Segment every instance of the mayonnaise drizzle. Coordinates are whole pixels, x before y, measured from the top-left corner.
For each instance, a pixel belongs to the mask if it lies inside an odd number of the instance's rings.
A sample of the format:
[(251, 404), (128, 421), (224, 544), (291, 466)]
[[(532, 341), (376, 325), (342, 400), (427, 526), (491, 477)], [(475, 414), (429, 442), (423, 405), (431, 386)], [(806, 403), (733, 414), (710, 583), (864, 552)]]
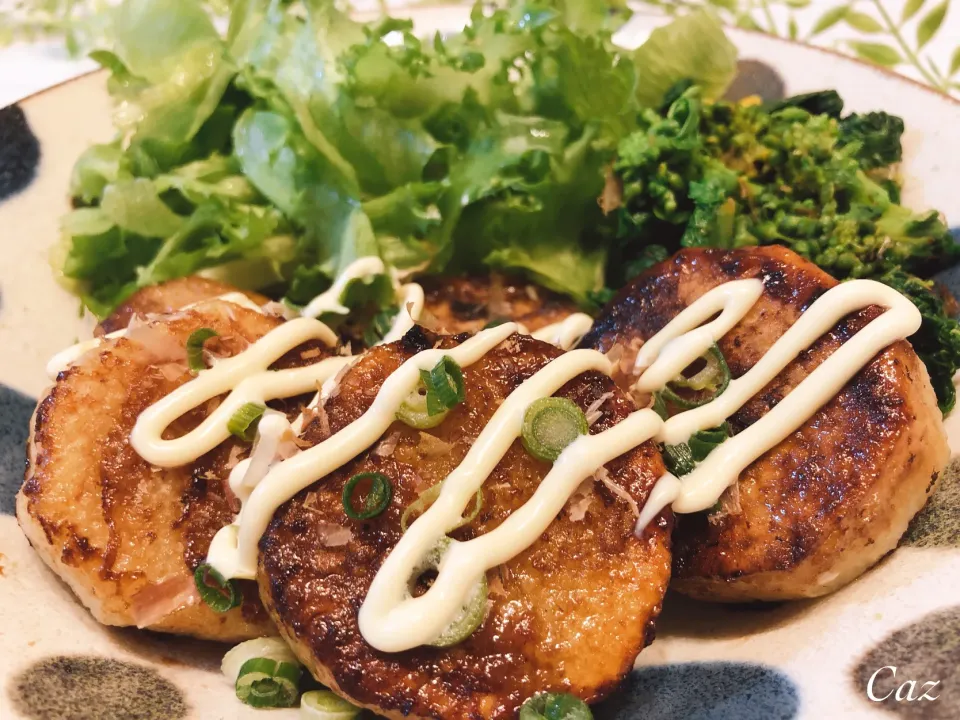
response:
[[(320, 340), (329, 346), (336, 345), (337, 337), (326, 325), (312, 318), (298, 318), (280, 325), (263, 338), (236, 356), (220, 360), (213, 368), (200, 371), (195, 379), (183, 385), (141, 413), (130, 436), (131, 445), (147, 462), (162, 467), (175, 467), (192, 461), (214, 448), (229, 437), (228, 422), (235, 412), (248, 401), (263, 404), (272, 399), (290, 397), (308, 392), (337, 372), (349, 359), (342, 357), (331, 357), (306, 367), (272, 371), (267, 368), (287, 352), (310, 340)], [(169, 425), (189, 411), (208, 400), (229, 391), (229, 395), (199, 426), (182, 436), (171, 440), (162, 439), (163, 433)]]
[(386, 269), (382, 260), (376, 256), (364, 256), (350, 263), (337, 277), (330, 288), (310, 301), (300, 312), (303, 317), (317, 317), (325, 313), (331, 313), (343, 315), (348, 314), (350, 309), (341, 303), (341, 296), (351, 281), (358, 280), (369, 283), (375, 276), (386, 274)]
[(420, 370), (432, 368), (446, 354), (462, 366), (469, 366), (516, 331), (513, 322), (477, 334), (455, 348), (448, 350), (433, 349), (419, 353), (405, 362), (385, 380), (370, 408), (359, 418), (335, 435), (275, 466), (253, 490), (243, 508), (235, 546), (227, 545), (227, 536), (234, 534), (234, 530), (221, 530), (217, 537), (224, 535), (216, 547), (212, 546), (207, 561), (227, 577), (254, 578), (256, 573), (257, 547), (259, 539), (277, 508), (304, 488), (350, 461), (378, 440), (395, 420), (396, 413), (402, 403), (416, 387), (420, 379)]
[(592, 327), (594, 321), (590, 316), (583, 313), (575, 313), (559, 322), (551, 324), (531, 333), (532, 337), (552, 344), (566, 351), (576, 346)]
[[(588, 369), (612, 374), (611, 360), (594, 350), (574, 350), (550, 362), (506, 398), (469, 450), (463, 462), (446, 478), (437, 501), (409, 527), (377, 572), (358, 616), (362, 635), (374, 648), (391, 653), (433, 641), (450, 623), (484, 571), (505, 562), (536, 541), (582, 481), (611, 460), (652, 438), (670, 445), (687, 441), (695, 432), (720, 425), (847, 314), (873, 304), (886, 310), (849, 339), (760, 420), (719, 446), (689, 474), (679, 479), (667, 473), (654, 485), (635, 526), (638, 534), (670, 503), (678, 513), (709, 509), (748, 465), (800, 427), (884, 347), (917, 331), (920, 312), (901, 294), (875, 281), (857, 280), (836, 286), (821, 296), (745, 375), (732, 381), (715, 400), (664, 421), (651, 410), (639, 410), (603, 433), (582, 436), (565, 449), (530, 500), (493, 531), (466, 542), (452, 542), (439, 565), (437, 578), (428, 592), (415, 599), (409, 594), (410, 575), (435, 544), (459, 522), (466, 507), (520, 433), (524, 411), (536, 399), (549, 395)], [(468, 367), (519, 329), (516, 323), (507, 323), (482, 331), (455, 348), (426, 350), (412, 357), (386, 379), (369, 409), (349, 426), (315, 446), (278, 462), (277, 447), (291, 425), (279, 414), (262, 418), (258, 452), (236, 466), (228, 482), (244, 504), (235, 524), (220, 529), (209, 548), (208, 561), (227, 577), (254, 578), (259, 539), (277, 508), (301, 490), (338, 469), (374, 444), (394, 422), (397, 409), (418, 384), (420, 370), (432, 368), (444, 354)], [(281, 325), (238, 356), (223, 360), (141, 414), (130, 441), (146, 460), (161, 467), (189, 463), (227, 438), (226, 421), (244, 403), (300, 394), (331, 377), (354, 358), (329, 358), (302, 369), (269, 372), (268, 365), (309, 338), (335, 344), (333, 332), (314, 319), (300, 318)], [(638, 391), (657, 392), (745, 318), (764, 291), (761, 279), (746, 279), (722, 284), (695, 301), (642, 346), (636, 360)], [(384, 272), (379, 258), (362, 258), (307, 308), (316, 312), (340, 312), (339, 298), (350, 279)], [(165, 428), (191, 408), (232, 389), (225, 402), (193, 431), (171, 441), (161, 438)], [(400, 313), (383, 342), (398, 340), (413, 324), (423, 307), (423, 289), (412, 283), (401, 287)], [(533, 334), (566, 349), (577, 343), (593, 322), (579, 313)], [(302, 417), (291, 428), (300, 430)]]

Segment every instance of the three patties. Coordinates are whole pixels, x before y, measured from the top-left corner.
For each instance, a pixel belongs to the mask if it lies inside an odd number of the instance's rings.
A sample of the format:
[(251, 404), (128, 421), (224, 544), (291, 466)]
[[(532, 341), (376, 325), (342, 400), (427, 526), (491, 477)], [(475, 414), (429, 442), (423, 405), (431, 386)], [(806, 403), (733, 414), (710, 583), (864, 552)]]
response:
[[(470, 281), (467, 292), (488, 297), (464, 314), (463, 285), (451, 282), (456, 294), (426, 290), (433, 326), (464, 324), (475, 336), (452, 336), (413, 327), (400, 339), (353, 357), (300, 419), (310, 395), (288, 402), (289, 448), (260, 460), (253, 495), (274, 494), (250, 545), (247, 506), (240, 514), (228, 492), (227, 467), (247, 454), (234, 440), (163, 471), (136, 457), (111, 485), (166, 506), (173, 504), (142, 469), (177, 477), (184, 520), (149, 514), (150, 529), (122, 540), (162, 553), (162, 539), (192, 566), (204, 559), (212, 536), (233, 526), (252, 561), (231, 576), (258, 580), (261, 599), (284, 636), (314, 676), (358, 704), (396, 717), (513, 717), (526, 699), (542, 691), (568, 692), (592, 702), (613, 688), (648, 641), (670, 576), (670, 502), (682, 507), (673, 562), (677, 589), (708, 600), (781, 599), (822, 594), (852, 579), (894, 546), (910, 517), (922, 504), (946, 455), (941, 423), (923, 366), (904, 341), (886, 340), (854, 362), (854, 370), (780, 438), (763, 447), (704, 503), (685, 496), (710, 452), (722, 454), (790, 404), (791, 392), (840, 348), (876, 332), (864, 328), (888, 311), (911, 324), (917, 309), (875, 285), (848, 286), (862, 293), (737, 405), (685, 437), (672, 430), (688, 410), (695, 415), (716, 401), (722, 406), (790, 332), (830, 305), (835, 281), (788, 251), (771, 248), (736, 251), (686, 251), (640, 276), (610, 304), (582, 345), (596, 347), (566, 354), (523, 333), (529, 328), (501, 327), (488, 299), (503, 289)], [(399, 578), (406, 594), (391, 610), (434, 593), (447, 552), (491, 538), (543, 502), (543, 487), (560, 488), (540, 528), (481, 568), (482, 595), (462, 632), (388, 647), (363, 623), (364, 608), (394, 558), (448, 493), (443, 484), (480, 458), (465, 459), (519, 394), (528, 410), (551, 408), (538, 425), (548, 438), (564, 438), (551, 457), (537, 459), (524, 419), (478, 477), (478, 496), (436, 531), (447, 540), (432, 562)], [(21, 520), (38, 547), (52, 516), (37, 512), (38, 492), (66, 478), (76, 493), (102, 491), (100, 446), (116, 438), (109, 423), (116, 407), (131, 406), (116, 432), (131, 434), (132, 418), (190, 380), (153, 361), (139, 363), (104, 407), (72, 408), (97, 420), (91, 474), (63, 472), (63, 464), (38, 477), (36, 458), (24, 492)], [(168, 334), (184, 318), (218, 310), (230, 321), (262, 314), (250, 298), (219, 298), (147, 322)], [(108, 366), (130, 346), (145, 354), (137, 320), (126, 337), (110, 339), (62, 374), (51, 398), (86, 366)], [(241, 372), (236, 383), (202, 396), (174, 425), (154, 427), (168, 444), (210, 416), (223, 394), (254, 378)], [(514, 291), (513, 310), (533, 323), (568, 310), (536, 292)], [(339, 352), (334, 339), (319, 349), (276, 345), (274, 355), (307, 365)], [(94, 588), (113, 580), (109, 541), (79, 578)], [(404, 398), (395, 381), (415, 363), (425, 395)], [(64, 537), (46, 533), (48, 563), (65, 574), (78, 574), (61, 564)], [(303, 318), (284, 326), (272, 317), (266, 338), (245, 338), (257, 349), (283, 328), (321, 323)], [(148, 588), (164, 589), (167, 576), (144, 574), (148, 582), (121, 599), (129, 605)], [(220, 505), (195, 502), (198, 479), (219, 489)], [(161, 618), (142, 625), (195, 634), (194, 625)], [(202, 539), (180, 548), (184, 528), (204, 517)], [(158, 373), (171, 385), (142, 394), (138, 377)], [(727, 304), (711, 304), (718, 291), (742, 299), (726, 326)], [(253, 625), (208, 637), (241, 637), (270, 630)], [(177, 291), (192, 302), (216, 290), (198, 285)], [(448, 395), (455, 401), (434, 412), (429, 410), (431, 392)], [(293, 457), (300, 476), (292, 486), (283, 467)], [(331, 466), (320, 456), (354, 448)], [(71, 508), (62, 503), (58, 522), (72, 523)], [(686, 467), (676, 465), (680, 445), (690, 457)], [(528, 386), (561, 367), (538, 391)], [(188, 327), (174, 331), (182, 353)], [(190, 334), (204, 327), (205, 314), (189, 326)], [(678, 330), (673, 326), (693, 311), (695, 319)], [(479, 354), (463, 353), (470, 344), (487, 348)], [(350, 498), (366, 493), (361, 512)], [(566, 469), (571, 485), (556, 484)], [(670, 384), (687, 388), (667, 397)], [(34, 431), (42, 440), (45, 415)]]

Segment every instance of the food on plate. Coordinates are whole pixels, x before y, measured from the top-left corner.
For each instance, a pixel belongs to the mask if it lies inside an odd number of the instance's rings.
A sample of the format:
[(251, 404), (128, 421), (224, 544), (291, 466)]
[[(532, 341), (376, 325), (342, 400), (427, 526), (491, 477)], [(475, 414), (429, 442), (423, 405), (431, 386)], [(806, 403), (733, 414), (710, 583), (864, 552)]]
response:
[[(902, 121), (883, 112), (843, 114), (840, 96), (830, 90), (772, 102), (719, 100), (736, 72), (736, 53), (713, 14), (695, 11), (658, 30), (635, 52), (617, 48), (610, 38), (628, 12), (600, 4), (551, 3), (474, 9), (467, 29), (423, 43), (405, 21), (355, 22), (324, 0), (235, 2), (225, 37), (195, 0), (124, 0), (111, 15), (111, 44), (93, 55), (110, 73), (117, 137), (88, 149), (75, 164), (56, 270), (101, 322), (97, 338), (67, 349), (47, 366), (56, 383), (36, 411), (18, 516), (33, 545), (101, 621), (243, 642), (227, 654), (222, 668), (239, 701), (257, 708), (300, 705), (304, 717), (353, 716), (361, 705), (391, 717), (590, 718), (586, 704), (611, 693), (651, 637), (666, 585), (713, 601), (821, 596), (852, 580), (890, 550), (933, 489), (947, 454), (941, 417), (956, 401), (951, 377), (960, 365), (960, 326), (930, 273), (960, 258), (938, 213), (899, 205)], [(306, 689), (305, 672), (346, 698)]]
[[(705, 512), (678, 515), (673, 550), (673, 587), (697, 598), (726, 601), (779, 600), (824, 595), (850, 582), (896, 547), (910, 520), (925, 505), (949, 456), (945, 432), (927, 371), (908, 342), (899, 340), (883, 350), (798, 428), (745, 469), (717, 505)], [(763, 293), (745, 316), (716, 342), (733, 382), (747, 374), (825, 293), (839, 284), (825, 272), (787, 249), (775, 247), (729, 250), (688, 249), (646, 271), (625, 287), (600, 315), (583, 345), (606, 351), (621, 347), (632, 362), (639, 348), (693, 302), (712, 289), (734, 281), (755, 277), (763, 282)], [(817, 368), (882, 313), (873, 305), (844, 315), (808, 349), (795, 357), (727, 420), (732, 437), (755, 425)]]
[[(370, 448), (280, 507), (260, 541), (258, 580), (267, 608), (283, 634), (316, 679), (358, 704), (387, 717), (512, 718), (524, 700), (540, 691), (565, 691), (591, 702), (609, 693), (632, 666), (637, 653), (652, 640), (653, 626), (669, 577), (669, 510), (659, 517), (638, 537), (634, 535), (637, 512), (664, 469), (655, 445), (647, 441), (607, 466), (602, 478), (586, 478), (542, 535), (522, 553), (487, 571), (478, 627), (451, 647), (423, 647), (397, 654), (380, 652), (365, 641), (356, 616), (379, 569), (409, 526), (431, 505), (425, 501), (457, 467), (512, 391), (562, 352), (530, 337), (513, 335), (463, 371), (464, 397), (436, 427), (422, 430), (396, 419)], [(464, 340), (415, 329), (399, 342), (369, 350), (344, 375), (324, 406), (326, 418), (308, 424), (301, 438), (311, 445), (327, 440), (368, 411), (378, 389), (403, 362), (428, 349), (450, 350)], [(527, 503), (552, 465), (531, 455), (518, 438), (468, 503), (464, 522), (448, 536), (460, 542), (486, 537)], [(631, 399), (604, 376), (593, 371), (570, 379), (554, 397), (570, 398), (581, 411), (591, 413), (593, 434), (610, 428), (634, 411)], [(393, 488), (389, 502), (375, 518), (355, 519), (345, 514), (345, 486), (351, 477), (379, 472)], [(428, 587), (433, 578), (423, 578), (420, 592)]]
[[(193, 573), (204, 560), (212, 535), (233, 517), (239, 506), (227, 480), (231, 469), (249, 453), (250, 444), (232, 436), (195, 461), (163, 469), (145, 462), (129, 445), (129, 436), (141, 412), (196, 376), (190, 367), (189, 339), (204, 328), (217, 334), (206, 341), (207, 350), (221, 356), (236, 354), (280, 324), (281, 319), (223, 300), (211, 300), (174, 314), (134, 323), (121, 337), (103, 339), (64, 367), (52, 388), (40, 402), (31, 425), (25, 482), (17, 499), (17, 514), (22, 528), (39, 554), (101, 622), (231, 641), (272, 633), (272, 626), (261, 605), (253, 583), (241, 583), (242, 605), (223, 614), (216, 614), (199, 599)], [(191, 429), (214, 411), (215, 399), (177, 422), (170, 432)], [(316, 342), (301, 349), (308, 358), (286, 357), (281, 366), (315, 362), (331, 351)], [(294, 403), (286, 408), (296, 414), (300, 407)]]
[[(144, 318), (148, 316), (168, 314), (199, 302), (240, 292), (237, 288), (221, 282), (197, 276), (191, 276), (166, 281), (157, 285), (148, 286), (136, 291), (99, 323), (94, 334), (99, 336), (125, 330), (136, 317)], [(249, 291), (243, 294), (255, 305), (262, 306), (270, 300), (266, 297)]]
[(493, 274), (462, 277), (441, 276), (424, 278), (420, 283), (424, 286), (426, 318), (448, 333), (475, 332), (493, 324), (509, 320), (516, 321), (532, 332), (557, 324), (579, 311), (578, 306), (570, 299), (540, 286), (520, 279)]

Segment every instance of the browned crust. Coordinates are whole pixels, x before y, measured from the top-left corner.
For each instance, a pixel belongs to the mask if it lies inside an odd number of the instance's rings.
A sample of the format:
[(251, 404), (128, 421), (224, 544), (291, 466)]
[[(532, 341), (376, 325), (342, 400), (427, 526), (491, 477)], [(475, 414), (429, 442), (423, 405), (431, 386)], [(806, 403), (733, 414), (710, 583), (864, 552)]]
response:
[(562, 320), (579, 309), (569, 298), (534, 284), (513, 278), (493, 274), (486, 276), (451, 277), (425, 277), (418, 280), (425, 289), (425, 308), (429, 318), (447, 333), (476, 332), (492, 321), (512, 320), (521, 323), (531, 332)]
[[(565, 509), (535, 545), (489, 575), (490, 607), (482, 627), (466, 641), (450, 649), (421, 648), (397, 654), (380, 653), (365, 643), (357, 628), (357, 613), (377, 568), (400, 537), (399, 521), (402, 510), (424, 490), (455, 468), (503, 398), (560, 351), (528, 337), (514, 336), (465, 371), (466, 398), (431, 435), (451, 444), (449, 453), (433, 456), (419, 432), (395, 422), (386, 436), (400, 432), (396, 448), (388, 457), (369, 452), (299, 494), (278, 511), (261, 541), (259, 582), (263, 601), (283, 634), (317, 679), (357, 703), (392, 718), (511, 718), (529, 695), (546, 690), (569, 691), (591, 702), (607, 695), (630, 669), (638, 652), (652, 639), (654, 623), (669, 576), (669, 511), (656, 520), (640, 540), (633, 536), (633, 512), (599, 483), (584, 519), (574, 523)], [(342, 379), (339, 390), (325, 408), (331, 431), (337, 432), (369, 407), (381, 383), (401, 362), (429, 346), (453, 347), (459, 339), (432, 336), (417, 328), (402, 341), (370, 351)], [(549, 466), (530, 457), (517, 441), (484, 485), (484, 506), (477, 519), (453, 535), (463, 540), (493, 529), (530, 497)], [(341, 495), (344, 482), (358, 471), (381, 471), (394, 482), (394, 498), (385, 513), (368, 522), (349, 520), (342, 510)], [(646, 443), (608, 465), (611, 478), (641, 504), (664, 468), (654, 444)], [(632, 402), (605, 377), (591, 372), (567, 384), (559, 393), (584, 408), (605, 392), (615, 392), (592, 431), (607, 429), (633, 411)], [(327, 524), (350, 527), (354, 537), (343, 547), (324, 547), (322, 527)], [(324, 437), (317, 422), (305, 432), (314, 443)]]
[[(170, 586), (190, 588), (189, 576), (203, 558), (215, 531), (231, 521), (236, 508), (226, 486), (230, 454), (246, 456), (248, 445), (229, 440), (189, 466), (165, 469), (150, 466), (129, 446), (129, 434), (142, 411), (192, 377), (185, 365), (184, 343), (195, 328), (210, 327), (219, 333), (217, 349), (225, 355), (234, 354), (278, 325), (280, 320), (230, 304), (210, 301), (188, 311), (155, 319), (126, 337), (107, 341), (62, 373), (36, 410), (28, 443), (28, 466), (17, 504), (19, 523), (39, 554), (71, 587), (99, 621), (113, 625), (135, 625), (138, 606)], [(233, 642), (274, 632), (252, 583), (243, 582), (243, 607), (222, 615), (197, 602), (147, 625), (151, 629)], [(184, 432), (206, 416), (206, 407), (186, 415), (170, 432)], [(294, 365), (299, 359), (289, 356), (277, 365)]]
[[(949, 454), (941, 418), (926, 370), (908, 343), (900, 340), (879, 354), (831, 401), (792, 436), (747, 468), (738, 480), (740, 512), (710, 521), (705, 513), (679, 516), (675, 535), (674, 587), (688, 594), (709, 600), (782, 599), (822, 595), (848, 583), (896, 546), (911, 517), (921, 508)], [(634, 350), (704, 292), (726, 281), (754, 277), (763, 279), (766, 291), (748, 316), (719, 342), (735, 378), (743, 375), (822, 293), (837, 283), (820, 269), (784, 248), (774, 246), (731, 251), (687, 249), (634, 280), (605, 310), (582, 345), (606, 350), (619, 343)], [(873, 306), (841, 321), (730, 419), (736, 432), (757, 421), (840, 345), (881, 311)]]
[(95, 334), (99, 336), (126, 328), (135, 316), (143, 317), (171, 313), (188, 305), (229, 293), (242, 292), (256, 304), (261, 305), (268, 302), (269, 298), (252, 291), (241, 291), (228, 284), (198, 276), (188, 276), (139, 289), (130, 296), (96, 327)]

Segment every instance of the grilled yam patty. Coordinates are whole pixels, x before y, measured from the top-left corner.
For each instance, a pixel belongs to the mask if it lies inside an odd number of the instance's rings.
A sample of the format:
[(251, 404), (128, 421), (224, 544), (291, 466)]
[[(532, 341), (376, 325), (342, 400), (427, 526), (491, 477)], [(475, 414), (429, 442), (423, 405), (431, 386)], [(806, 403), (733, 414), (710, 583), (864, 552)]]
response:
[(425, 294), (425, 311), (447, 333), (477, 332), (490, 322), (510, 320), (521, 323), (532, 332), (551, 324), (559, 322), (579, 310), (577, 306), (568, 298), (536, 285), (518, 280), (492, 275), (461, 277), (427, 277), (416, 280), (423, 286)]
[[(673, 587), (696, 598), (721, 601), (776, 600), (824, 595), (852, 581), (896, 546), (908, 523), (925, 502), (949, 454), (941, 417), (927, 371), (907, 341), (899, 341), (882, 351), (827, 404), (789, 437), (741, 473), (736, 492), (726, 499), (732, 513), (678, 515), (674, 540)], [(819, 296), (838, 282), (788, 249), (772, 246), (737, 250), (687, 249), (639, 276), (610, 303), (581, 345), (608, 351), (618, 343), (630, 354), (705, 292), (725, 282), (745, 278), (762, 278), (766, 290), (751, 312), (718, 343), (735, 378), (744, 375)], [(842, 320), (729, 419), (735, 433), (758, 421), (838, 347), (882, 312), (874, 305)]]
[[(231, 522), (238, 507), (226, 483), (231, 464), (248, 453), (249, 445), (230, 439), (188, 466), (165, 469), (153, 467), (133, 451), (128, 438), (140, 413), (194, 376), (186, 367), (185, 344), (192, 331), (207, 326), (220, 333), (217, 347), (224, 355), (238, 352), (278, 325), (280, 320), (224, 302), (212, 301), (175, 315), (158, 318), (131, 331), (126, 337), (106, 341), (61, 374), (35, 412), (28, 445), (26, 480), (17, 499), (17, 516), (26, 535), (47, 564), (64, 579), (99, 621), (112, 625), (138, 625), (157, 630), (233, 642), (274, 632), (252, 582), (241, 583), (245, 600), (241, 607), (219, 615), (190, 595), (193, 585), (192, 572), (205, 556), (212, 537), (220, 527)], [(186, 415), (167, 432), (180, 434), (200, 423), (212, 402)], [(181, 602), (187, 606), (159, 618), (154, 609)], [(284, 357), (278, 366), (298, 364), (298, 357)]]
[[(574, 522), (570, 502), (536, 543), (506, 564), (488, 572), (489, 609), (483, 624), (468, 640), (448, 649), (425, 647), (393, 654), (376, 651), (365, 642), (357, 627), (357, 614), (377, 569), (401, 536), (400, 515), (423, 491), (445, 478), (457, 466), (505, 396), (561, 352), (529, 337), (514, 336), (464, 370), (466, 397), (437, 428), (422, 432), (395, 422), (379, 443), (346, 466), (309, 487), (279, 509), (261, 540), (259, 579), (262, 600), (284, 636), (317, 679), (354, 702), (392, 718), (513, 718), (524, 700), (539, 691), (565, 691), (594, 702), (613, 690), (653, 635), (653, 627), (669, 577), (669, 511), (654, 521), (640, 540), (633, 535), (635, 516), (629, 505), (598, 482), (586, 487), (592, 495), (583, 518)], [(304, 437), (314, 444), (346, 426), (370, 407), (382, 383), (402, 362), (426, 348), (455, 346), (463, 337), (435, 336), (415, 327), (402, 341), (370, 350), (343, 378), (321, 417), (305, 430)], [(451, 536), (464, 541), (492, 530), (529, 498), (551, 466), (530, 456), (517, 440), (483, 486), (483, 506), (477, 518)], [(344, 513), (341, 496), (346, 480), (361, 471), (378, 471), (389, 477), (394, 489), (391, 505), (380, 515), (367, 521), (350, 520)], [(649, 441), (607, 465), (610, 479), (641, 505), (664, 468), (656, 447)], [(614, 425), (634, 409), (631, 401), (605, 376), (588, 372), (566, 384), (558, 393), (585, 408), (607, 391), (615, 394), (602, 405), (603, 415), (592, 427), (594, 433)]]
[[(132, 319), (137, 316), (143, 317), (171, 313), (188, 305), (211, 299), (228, 293), (239, 292), (238, 288), (218, 281), (196, 276), (189, 276), (138, 289), (99, 324), (95, 334), (100, 335), (122, 330), (127, 327)], [(268, 298), (252, 291), (241, 291), (258, 306), (268, 302)]]

